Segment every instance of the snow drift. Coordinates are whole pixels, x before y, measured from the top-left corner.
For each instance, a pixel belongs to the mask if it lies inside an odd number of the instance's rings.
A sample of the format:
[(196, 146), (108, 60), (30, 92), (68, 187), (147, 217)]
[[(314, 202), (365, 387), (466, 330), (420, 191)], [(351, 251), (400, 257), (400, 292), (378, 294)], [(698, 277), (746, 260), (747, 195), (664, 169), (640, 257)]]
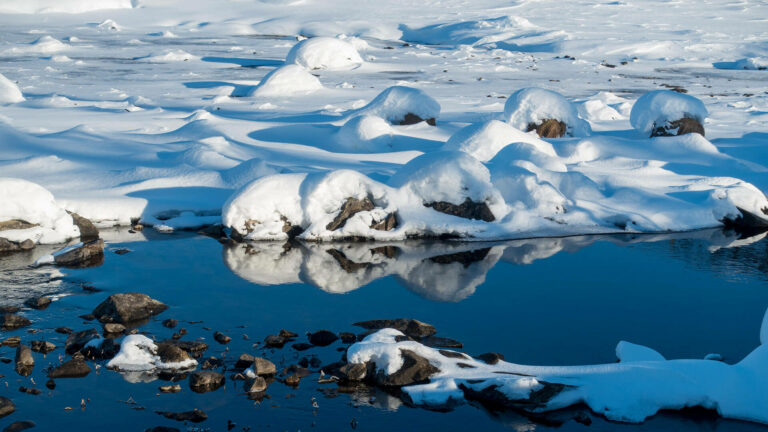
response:
[(301, 66), (289, 64), (275, 69), (266, 75), (258, 85), (250, 92), (250, 96), (259, 97), (283, 97), (302, 94), (307, 94), (324, 88), (318, 78), (311, 74)]
[(296, 64), (308, 69), (313, 70), (323, 69), (328, 70), (348, 70), (359, 66), (364, 62), (353, 45), (343, 40), (330, 37), (314, 37), (302, 41), (296, 44), (289, 52), (286, 58), (286, 64)]
[(0, 74), (0, 105), (5, 104), (10, 104), (14, 103), (23, 102), (25, 99), (22, 93), (19, 89), (16, 84), (4, 76), (5, 75)]

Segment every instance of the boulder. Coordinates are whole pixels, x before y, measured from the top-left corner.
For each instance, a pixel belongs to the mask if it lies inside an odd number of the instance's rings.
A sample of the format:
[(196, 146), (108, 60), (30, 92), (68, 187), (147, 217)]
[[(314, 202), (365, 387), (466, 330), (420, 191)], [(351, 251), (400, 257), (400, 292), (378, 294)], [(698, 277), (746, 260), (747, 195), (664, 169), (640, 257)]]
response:
[(491, 352), (490, 353), (486, 353), (476, 356), (477, 359), (482, 361), (487, 364), (491, 365), (495, 365), (500, 361), (504, 361), (505, 359), (503, 355), (499, 353)]
[(218, 332), (215, 332), (213, 336), (215, 340), (219, 343), (224, 345), (229, 343), (231, 341), (231, 337), (230, 337), (226, 335), (221, 332), (217, 331)]
[(425, 358), (410, 350), (400, 348), (401, 354), (403, 360), (403, 364), (399, 370), (394, 373), (388, 375), (382, 370), (377, 371), (375, 378), (376, 383), (381, 386), (388, 387), (401, 387), (416, 384), (420, 384), (428, 382), (430, 377), (436, 373), (440, 372), (438, 368), (434, 366)]
[(157, 343), (157, 354), (160, 358), (163, 363), (178, 363), (186, 361), (191, 359), (189, 353), (176, 345), (165, 343)]
[(204, 393), (214, 391), (224, 385), (225, 379), (224, 375), (220, 373), (212, 371), (196, 371), (190, 375), (190, 380), (189, 382), (191, 390), (197, 393)]
[(68, 212), (72, 216), (74, 224), (79, 228), (80, 232), (80, 240), (84, 242), (88, 242), (99, 239), (99, 231), (89, 219), (82, 217), (76, 213)]
[(367, 375), (368, 367), (366, 364), (358, 363), (359, 364), (350, 363), (338, 369), (342, 379), (348, 381), (361, 381), (365, 379)]
[(93, 310), (93, 315), (102, 323), (112, 322), (124, 324), (144, 320), (165, 311), (169, 307), (161, 302), (151, 298), (145, 294), (139, 293), (118, 293), (110, 296)]
[(102, 264), (104, 259), (104, 242), (100, 239), (96, 239), (82, 244), (78, 247), (73, 248), (59, 254), (54, 254), (54, 261), (56, 265), (60, 266), (78, 268), (97, 266)]
[(372, 211), (375, 207), (369, 196), (361, 200), (353, 197), (349, 197), (342, 206), (339, 213), (326, 227), (327, 230), (334, 231), (344, 226), (347, 220), (357, 213), (363, 211)]
[(559, 138), (565, 135), (567, 131), (567, 127), (565, 123), (556, 119), (546, 119), (537, 124), (533, 123), (528, 123), (527, 131), (536, 131), (539, 136), (543, 138)]
[(45, 309), (50, 305), (52, 301), (50, 297), (44, 296), (32, 298), (26, 300), (24, 304), (29, 307), (37, 310), (41, 310)]
[(2, 330), (13, 330), (17, 329), (31, 325), (31, 321), (28, 319), (22, 316), (14, 314), (3, 314), (2, 317)]
[(685, 117), (673, 121), (669, 121), (662, 125), (656, 125), (655, 123), (650, 137), (665, 136), (677, 136), (692, 133), (697, 133), (705, 137), (705, 131), (703, 125), (697, 120), (692, 118)]
[(255, 357), (252, 365), (254, 373), (258, 376), (273, 375), (277, 373), (276, 365), (272, 362), (264, 358)]
[(41, 340), (39, 341), (30, 341), (30, 347), (32, 351), (44, 354), (47, 354), (51, 352), (56, 349), (56, 345), (50, 342)]
[(321, 330), (311, 334), (309, 338), (309, 342), (313, 345), (318, 346), (328, 346), (340, 338), (334, 333), (328, 330)]
[(258, 376), (251, 380), (245, 382), (245, 390), (247, 393), (251, 393), (264, 392), (268, 387), (266, 380), (262, 377)]
[(495, 220), (495, 217), (488, 206), (486, 202), (475, 202), (468, 198), (466, 198), (464, 202), (458, 205), (443, 201), (433, 202), (423, 204), (427, 207), (429, 207), (439, 212), (468, 219), (481, 220), (487, 222), (491, 222)]
[(87, 376), (91, 370), (82, 357), (83, 356), (78, 356), (70, 360), (53, 369), (49, 372), (48, 377), (53, 379), (60, 378), (79, 378)]
[(31, 350), (28, 346), (24, 345), (19, 345), (17, 348), (15, 358), (15, 371), (20, 375), (25, 377), (30, 375), (34, 369), (35, 363)]
[(255, 358), (254, 356), (246, 353), (240, 355), (235, 365), (235, 368), (241, 370), (246, 369), (253, 365)]

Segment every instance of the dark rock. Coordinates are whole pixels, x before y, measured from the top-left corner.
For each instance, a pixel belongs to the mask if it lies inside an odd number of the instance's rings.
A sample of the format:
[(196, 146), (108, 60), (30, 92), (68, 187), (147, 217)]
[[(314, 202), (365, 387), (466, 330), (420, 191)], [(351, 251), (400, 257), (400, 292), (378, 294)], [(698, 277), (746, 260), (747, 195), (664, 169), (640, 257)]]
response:
[(35, 362), (31, 350), (28, 346), (24, 345), (19, 345), (16, 351), (15, 360), (15, 369), (18, 374), (22, 376), (29, 376), (32, 372), (34, 368)]
[(292, 345), (292, 348), (298, 351), (304, 351), (313, 348), (315, 345), (310, 344), (306, 343), (296, 343)]
[(2, 330), (13, 330), (17, 329), (31, 325), (31, 321), (28, 319), (22, 316), (14, 314), (3, 314), (2, 317)]
[(415, 339), (420, 339), (434, 335), (437, 331), (432, 325), (413, 319), (408, 319), (400, 318), (393, 320), (373, 320), (358, 322), (352, 325), (364, 328), (368, 330), (378, 330), (386, 328), (392, 328), (398, 330)]
[(80, 246), (54, 256), (54, 261), (56, 265), (60, 266), (78, 268), (97, 266), (102, 264), (104, 259), (104, 243), (102, 239), (98, 239), (84, 243)]
[(231, 337), (228, 336), (218, 331), (216, 332), (215, 332), (213, 336), (216, 341), (221, 344), (227, 344), (231, 341)]
[(92, 314), (84, 314), (79, 316), (79, 318), (83, 319), (85, 321), (93, 321), (95, 318), (96, 317)]
[(79, 378), (87, 376), (92, 371), (82, 358), (74, 358), (66, 362), (55, 368), (49, 372), (48, 377), (53, 379), (58, 378)]
[(20, 308), (17, 306), (0, 306), (0, 314), (12, 314), (16, 313), (20, 311)]
[(369, 196), (361, 200), (350, 196), (341, 207), (339, 214), (326, 226), (326, 229), (330, 231), (334, 231), (344, 226), (347, 220), (357, 213), (363, 211), (369, 211), (374, 209), (374, 205)]
[(32, 351), (44, 354), (47, 354), (51, 352), (56, 349), (56, 345), (47, 341), (43, 341), (30, 341), (30, 347)]
[(87, 359), (94, 360), (103, 360), (112, 358), (120, 351), (120, 344), (116, 343), (113, 338), (106, 338), (97, 346), (85, 346), (80, 351)]
[(341, 332), (343, 333), (339, 333), (339, 336), (342, 342), (342, 343), (347, 344), (355, 343), (357, 339), (355, 334), (354, 333), (346, 332)]
[(564, 136), (567, 130), (567, 126), (564, 122), (554, 119), (547, 119), (538, 124), (530, 123), (527, 127), (527, 131), (531, 131), (535, 130), (540, 137), (545, 138), (558, 138)]
[(203, 362), (200, 368), (205, 370), (216, 369), (224, 366), (225, 364), (223, 359), (220, 359), (216, 357), (211, 356), (203, 361)]
[(70, 334), (74, 331), (73, 330), (67, 327), (59, 327), (55, 329), (55, 332), (61, 334)]
[(174, 319), (167, 319), (162, 322), (162, 325), (167, 328), (175, 328), (178, 324), (178, 320)]
[(18, 432), (35, 427), (37, 425), (31, 421), (18, 421), (11, 424), (2, 430), (4, 432)]
[(281, 370), (281, 375), (285, 376), (287, 375), (294, 374), (299, 378), (303, 378), (309, 376), (314, 372), (308, 369), (295, 364), (293, 364)]
[(220, 373), (212, 371), (196, 371), (190, 375), (190, 380), (189, 382), (191, 390), (197, 393), (204, 393), (214, 391), (224, 385), (225, 379), (224, 375)]
[(383, 370), (377, 371), (375, 378), (377, 384), (386, 387), (400, 387), (409, 385), (426, 383), (432, 375), (438, 373), (439, 369), (431, 364), (426, 358), (420, 356), (412, 351), (404, 349), (400, 349), (403, 360), (403, 366), (396, 372), (387, 376)]
[(494, 384), (479, 390), (475, 390), (464, 384), (459, 384), (459, 388), (463, 391), (465, 398), (469, 401), (476, 401), (487, 407), (497, 409), (506, 409), (527, 408), (543, 406), (550, 400), (564, 390), (566, 386), (561, 384), (538, 381), (542, 387), (530, 393), (526, 399), (511, 399), (504, 393), (498, 390), (498, 385)]
[(7, 416), (14, 412), (16, 408), (14, 403), (9, 399), (5, 397), (0, 396), (0, 419)]
[(436, 126), (436, 119), (434, 118), (423, 119), (417, 115), (411, 113), (407, 113), (399, 123), (401, 125), (410, 125), (419, 123), (425, 121), (428, 125), (432, 126)]
[(198, 230), (198, 235), (199, 234), (216, 239), (226, 238), (227, 236), (223, 225), (220, 224), (210, 225), (211, 226), (204, 227)]
[(430, 336), (421, 340), (421, 343), (430, 347), (439, 348), (463, 348), (463, 344), (459, 341), (450, 338), (434, 336)]
[[(280, 220), (283, 220), (284, 224), (282, 228), (282, 231), (287, 234), (289, 239), (293, 239), (302, 233), (305, 229), (300, 226), (296, 225), (296, 226), (292, 225), (288, 219), (283, 216)], [(235, 232), (233, 229), (233, 233)]]
[(95, 329), (86, 330), (72, 333), (67, 338), (65, 344), (65, 352), (71, 355), (83, 349), (86, 344), (95, 339), (101, 339), (99, 332)]
[(103, 328), (104, 332), (108, 334), (118, 334), (123, 333), (126, 329), (126, 328), (123, 324), (117, 323), (104, 323)]
[(124, 324), (147, 319), (168, 309), (168, 306), (144, 294), (138, 293), (120, 293), (111, 295), (94, 309), (93, 314), (102, 322), (115, 322)]
[(449, 358), (460, 359), (469, 359), (470, 357), (463, 353), (458, 352), (454, 351), (440, 349), (439, 352), (442, 355)]
[(294, 338), (298, 337), (298, 334), (284, 329), (281, 329), (278, 335), (279, 336), (286, 339)]
[(276, 365), (272, 362), (264, 358), (255, 357), (252, 365), (254, 373), (259, 376), (272, 375), (277, 373)]
[(184, 412), (176, 412), (156, 411), (156, 413), (165, 417), (172, 420), (187, 422), (186, 421), (197, 423), (207, 420), (208, 417), (206, 413), (197, 409), (193, 409), (195, 410)]
[(34, 309), (41, 310), (46, 309), (50, 305), (52, 301), (50, 297), (44, 296), (33, 298), (26, 300), (24, 304), (29, 307)]
[(270, 335), (265, 338), (264, 342), (266, 347), (271, 348), (281, 348), (285, 345), (286, 341), (286, 339), (282, 337), (275, 335)]
[(76, 213), (72, 212), (67, 212), (72, 216), (74, 224), (79, 228), (80, 232), (80, 237), (81, 241), (86, 242), (99, 239), (99, 231), (90, 220), (81, 216)]
[(476, 368), (476, 366), (466, 363), (461, 362), (457, 362), (456, 365), (461, 368), (464, 369), (472, 369)]
[(54, 380), (53, 379), (49, 379), (46, 383), (46, 387), (51, 390), (54, 390), (56, 386), (56, 384)]
[(460, 263), (464, 268), (468, 268), (472, 263), (483, 261), (491, 250), (491, 248), (484, 248), (470, 251), (467, 251), (450, 254), (436, 256), (428, 258), (431, 261), (440, 264), (445, 264)]
[(371, 226), (372, 229), (382, 231), (389, 231), (393, 229), (397, 228), (398, 224), (397, 220), (396, 211), (388, 214), (382, 221), (374, 222)]
[(490, 352), (491, 353), (486, 353), (476, 356), (476, 358), (490, 365), (494, 365), (501, 361), (505, 360), (504, 356), (500, 353)]
[(167, 363), (177, 363), (186, 361), (191, 359), (189, 353), (178, 346), (173, 344), (163, 343), (157, 343), (157, 354), (160, 358), (162, 362)]
[(123, 255), (132, 252), (130, 249), (124, 248), (119, 248), (121, 249), (117, 249), (113, 250), (114, 253), (118, 255)]
[(309, 342), (313, 345), (318, 346), (328, 346), (340, 338), (334, 333), (328, 330), (321, 330), (311, 334), (309, 338)]
[(477, 202), (473, 201), (469, 198), (466, 198), (464, 202), (459, 205), (443, 201), (425, 203), (424, 206), (432, 208), (437, 211), (443, 213), (468, 219), (481, 220), (488, 222), (494, 221), (495, 217), (488, 206), (486, 202)]
[(294, 374), (287, 376), (284, 381), (286, 385), (294, 387), (297, 387), (300, 383), (301, 377), (295, 374)]
[(171, 339), (169, 340), (164, 340), (158, 343), (156, 343), (158, 347), (162, 344), (167, 344), (176, 346), (180, 348), (188, 353), (193, 357), (198, 358), (208, 349), (208, 345), (202, 342), (196, 341), (184, 341)]
[(262, 377), (258, 376), (252, 380), (246, 381), (245, 386), (245, 390), (247, 393), (251, 393), (264, 392), (267, 388), (267, 381)]
[(339, 373), (341, 375), (341, 379), (348, 381), (361, 381), (365, 379), (367, 375), (368, 370), (368, 366), (365, 364), (356, 364), (350, 363), (340, 368)]
[(697, 133), (705, 137), (705, 131), (703, 126), (695, 119), (684, 117), (684, 118), (668, 122), (660, 126), (655, 124), (651, 133), (651, 137), (666, 136), (678, 136), (691, 133)]
[(34, 388), (30, 388), (22, 386), (20, 387), (19, 388), (19, 392), (32, 395), (38, 395), (42, 393), (42, 391), (38, 389)]
[(362, 269), (368, 268), (370, 265), (370, 263), (357, 263), (353, 261), (348, 259), (345, 254), (337, 249), (330, 249), (325, 251), (332, 256), (337, 262), (342, 269), (348, 273), (354, 273)]
[(235, 365), (235, 368), (240, 370), (250, 368), (248, 367), (252, 366), (255, 359), (255, 357), (249, 354), (241, 354), (237, 361)]

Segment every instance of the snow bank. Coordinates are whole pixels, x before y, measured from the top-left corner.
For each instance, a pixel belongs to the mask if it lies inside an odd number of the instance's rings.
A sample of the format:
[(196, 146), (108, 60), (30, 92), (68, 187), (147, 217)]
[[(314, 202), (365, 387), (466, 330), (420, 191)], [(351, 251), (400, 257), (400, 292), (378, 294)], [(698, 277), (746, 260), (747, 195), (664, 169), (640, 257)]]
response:
[[(668, 360), (652, 349), (624, 342), (618, 343), (617, 352), (621, 361), (617, 363), (587, 366), (563, 366), (553, 367), (520, 365), (503, 361), (490, 365), (462, 354), (447, 355), (414, 341), (395, 341), (402, 333), (393, 329), (383, 329), (348, 348), (349, 363), (374, 363), (377, 370), (386, 376), (396, 373), (404, 366), (403, 350), (408, 350), (425, 359), (439, 370), (430, 376), (428, 383), (403, 387), (404, 391), (417, 406), (438, 407), (467, 400), (490, 403), (536, 413), (552, 411), (584, 403), (593, 411), (615, 421), (638, 423), (665, 409), (680, 409), (697, 406), (715, 410), (724, 418), (768, 423), (768, 397), (764, 391), (768, 383), (768, 347), (761, 345), (739, 363), (733, 365), (711, 360)], [(768, 314), (761, 330), (761, 339), (764, 343)]]
[(281, 97), (302, 94), (307, 94), (322, 89), (323, 87), (319, 79), (300, 66), (290, 64), (278, 68), (268, 73), (256, 87), (251, 91), (250, 96), (259, 97)]
[(143, 335), (137, 334), (128, 336), (123, 339), (119, 353), (106, 364), (108, 368), (122, 371), (131, 372), (161, 370), (178, 370), (193, 369), (198, 365), (197, 361), (191, 358), (180, 362), (164, 363), (157, 354), (158, 348), (156, 344), (150, 339)]
[(63, 207), (56, 203), (53, 195), (46, 189), (32, 182), (13, 178), (0, 178), (0, 222), (16, 220), (23, 221), (36, 226), (24, 229), (14, 229), (0, 231), (0, 236), (14, 242), (19, 242), (29, 239), (36, 243), (47, 244), (62, 243), (79, 236), (79, 229), (75, 226), (72, 218)]
[(482, 123), (470, 125), (453, 134), (441, 149), (445, 151), (462, 151), (483, 162), (491, 160), (497, 153), (508, 145), (514, 143), (520, 143), (530, 146), (532, 150), (540, 152), (547, 156), (557, 156), (551, 144), (542, 140), (533, 132), (524, 132), (505, 123), (495, 120)]
[(391, 145), (393, 133), (393, 129), (387, 121), (380, 117), (368, 115), (363, 115), (352, 118), (344, 124), (336, 134), (334, 150), (338, 151), (354, 153), (379, 153), (391, 150)]
[(669, 90), (657, 90), (646, 93), (635, 102), (630, 115), (630, 122), (632, 127), (646, 135), (651, 133), (655, 128), (683, 118), (691, 118), (702, 124), (709, 114), (705, 106), (698, 98)]
[(764, 57), (749, 57), (730, 62), (717, 62), (713, 64), (715, 68), (721, 69), (740, 70), (764, 70), (768, 69), (768, 58)]
[(22, 14), (45, 13), (80, 13), (106, 9), (127, 9), (132, 8), (132, 0), (3, 0), (0, 4), (0, 13), (18, 13)]
[[(364, 115), (378, 116), (393, 124), (401, 124), (424, 120), (434, 122), (440, 115), (440, 106), (438, 102), (423, 91), (412, 87), (394, 86), (388, 88), (382, 92), (368, 104), (361, 108), (350, 112), (348, 117)], [(409, 114), (419, 118), (415, 119), (409, 118)]]
[(506, 40), (518, 36), (521, 32), (537, 30), (539, 28), (525, 18), (514, 16), (503, 16), (501, 17), (479, 20), (436, 24), (420, 28), (412, 28), (404, 25), (400, 27), (403, 32), (402, 40), (427, 44), (453, 45), (457, 44), (466, 45), (481, 45)]
[(286, 58), (286, 64), (296, 64), (308, 69), (313, 70), (323, 69), (328, 70), (347, 70), (352, 69), (361, 65), (363, 61), (355, 47), (350, 43), (340, 39), (329, 37), (313, 37), (302, 41), (296, 44), (289, 52)]
[(525, 131), (531, 130), (533, 126), (541, 124), (544, 120), (557, 120), (566, 124), (566, 135), (579, 137), (590, 135), (591, 129), (588, 122), (580, 118), (576, 108), (564, 97), (558, 93), (544, 89), (531, 87), (518, 90), (509, 97), (504, 108), (504, 117), (506, 121), (516, 128)]
[(25, 100), (22, 93), (19, 89), (16, 84), (1, 74), (0, 75), (0, 104), (9, 104), (21, 102)]

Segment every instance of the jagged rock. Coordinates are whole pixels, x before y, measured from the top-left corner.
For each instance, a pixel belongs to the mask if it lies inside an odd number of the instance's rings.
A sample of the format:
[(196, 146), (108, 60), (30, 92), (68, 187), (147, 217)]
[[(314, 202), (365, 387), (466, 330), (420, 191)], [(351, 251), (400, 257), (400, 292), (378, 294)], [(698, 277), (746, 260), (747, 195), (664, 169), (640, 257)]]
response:
[(376, 230), (383, 231), (389, 231), (398, 227), (396, 212), (393, 212), (388, 214), (382, 221), (374, 222), (371, 226), (371, 228)]
[(246, 382), (245, 385), (245, 390), (247, 393), (251, 393), (264, 392), (267, 388), (267, 381), (262, 377), (258, 376), (253, 379)]
[(298, 334), (284, 329), (281, 329), (278, 335), (279, 336), (287, 339), (294, 338), (298, 337)]
[(15, 358), (15, 370), (19, 375), (24, 376), (29, 376), (32, 372), (34, 368), (35, 364), (31, 349), (25, 345), (19, 345), (17, 348)]
[(221, 344), (227, 344), (231, 341), (231, 337), (228, 336), (218, 331), (214, 333), (214, 340)]
[(375, 380), (377, 384), (386, 387), (399, 387), (417, 384), (426, 383), (432, 375), (438, 373), (439, 369), (431, 364), (427, 359), (410, 350), (400, 348), (401, 354), (403, 360), (403, 364), (399, 370), (392, 374), (387, 375), (383, 370), (376, 371)]
[(76, 213), (72, 212), (67, 212), (72, 216), (74, 224), (79, 228), (80, 232), (80, 240), (84, 242), (88, 242), (99, 239), (99, 231), (90, 220), (81, 216)]
[(189, 383), (192, 390), (197, 393), (202, 393), (214, 391), (223, 386), (225, 379), (224, 375), (220, 373), (212, 371), (196, 371), (190, 375), (190, 379)]
[(305, 229), (300, 226), (290, 224), (292, 223), (288, 219), (283, 216), (281, 219), (284, 223), (283, 228), (282, 226), (282, 231), (287, 234), (289, 239), (293, 239), (302, 233)]
[(5, 397), (0, 396), (0, 419), (7, 416), (14, 412), (16, 408), (14, 403), (9, 399)]
[(545, 138), (558, 138), (564, 136), (567, 130), (567, 126), (564, 122), (554, 119), (544, 119), (540, 124), (530, 123), (527, 127), (527, 131), (531, 131), (535, 130), (540, 137)]
[(369, 211), (374, 209), (374, 205), (371, 199), (367, 197), (361, 200), (353, 197), (349, 197), (342, 206), (339, 213), (326, 227), (327, 230), (334, 231), (344, 226), (347, 220), (357, 213), (363, 211)]
[(103, 326), (104, 332), (108, 334), (116, 334), (123, 333), (126, 329), (126, 328), (123, 324), (117, 323), (105, 323)]
[(422, 339), (434, 335), (437, 331), (432, 325), (413, 319), (408, 319), (401, 318), (393, 320), (372, 320), (354, 323), (353, 325), (364, 328), (368, 330), (379, 330), (385, 328), (392, 328), (401, 331), (406, 335), (415, 339)]
[(50, 342), (46, 341), (30, 341), (30, 347), (32, 351), (44, 354), (48, 354), (56, 349), (56, 345)]
[(19, 432), (35, 427), (36, 425), (33, 421), (17, 421), (11, 424), (2, 430), (4, 432)]
[(309, 338), (309, 342), (313, 345), (318, 346), (328, 346), (340, 338), (334, 333), (328, 330), (319, 330), (319, 331), (312, 333)]
[(240, 355), (235, 365), (236, 370), (237, 369), (246, 369), (252, 365), (253, 365), (255, 358), (254, 356), (246, 353)]
[(464, 202), (458, 205), (443, 201), (433, 202), (423, 204), (427, 207), (429, 207), (439, 212), (468, 219), (481, 220), (487, 222), (491, 222), (495, 220), (495, 217), (488, 206), (486, 202), (475, 202), (468, 198), (466, 198)]
[(31, 321), (28, 319), (22, 316), (14, 314), (3, 314), (2, 317), (2, 330), (13, 330), (17, 329), (31, 325)]
[(252, 365), (254, 373), (259, 376), (272, 375), (277, 373), (276, 365), (272, 362), (264, 358), (255, 357)]
[(91, 370), (82, 357), (76, 357), (60, 365), (49, 372), (48, 377), (53, 379), (60, 378), (79, 378), (87, 376)]
[(52, 301), (50, 297), (45, 296), (41, 296), (26, 300), (24, 304), (29, 307), (34, 309), (41, 310), (46, 309), (50, 305)]
[(697, 133), (705, 137), (705, 131), (703, 126), (696, 119), (685, 117), (681, 119), (668, 122), (660, 126), (654, 125), (651, 133), (651, 137), (664, 136), (677, 136), (692, 133)]
[(93, 314), (100, 322), (113, 322), (125, 324), (142, 320), (147, 319), (164, 311), (169, 308), (165, 304), (141, 293), (118, 293), (110, 296), (93, 310)]
[(104, 259), (104, 243), (102, 239), (98, 239), (83, 243), (78, 247), (54, 256), (54, 263), (59, 266), (80, 268), (85, 267), (97, 266), (102, 264)]
[(165, 343), (157, 343), (157, 354), (160, 358), (162, 362), (167, 363), (178, 363), (186, 361), (191, 359), (189, 353), (176, 345)]
[(489, 365), (494, 365), (501, 361), (505, 360), (504, 356), (499, 353), (492, 352), (490, 353), (484, 353), (475, 357), (480, 360)]
[(343, 366), (339, 369), (339, 373), (342, 379), (348, 381), (361, 381), (365, 379), (367, 375), (368, 369), (368, 365), (359, 363), (357, 364), (350, 363)]
[(65, 342), (65, 350), (67, 354), (73, 354), (83, 349), (86, 344), (92, 340), (97, 339), (101, 337), (99, 333), (96, 329), (90, 329), (77, 332), (71, 333), (67, 338)]
[(206, 413), (197, 409), (193, 409), (195, 410), (184, 412), (176, 412), (156, 411), (156, 413), (165, 417), (172, 420), (197, 423), (207, 420), (208, 417)]
[(434, 118), (423, 119), (417, 115), (411, 113), (407, 113), (404, 117), (399, 124), (402, 125), (410, 125), (419, 123), (425, 121), (428, 125), (432, 126), (436, 126), (436, 119)]

